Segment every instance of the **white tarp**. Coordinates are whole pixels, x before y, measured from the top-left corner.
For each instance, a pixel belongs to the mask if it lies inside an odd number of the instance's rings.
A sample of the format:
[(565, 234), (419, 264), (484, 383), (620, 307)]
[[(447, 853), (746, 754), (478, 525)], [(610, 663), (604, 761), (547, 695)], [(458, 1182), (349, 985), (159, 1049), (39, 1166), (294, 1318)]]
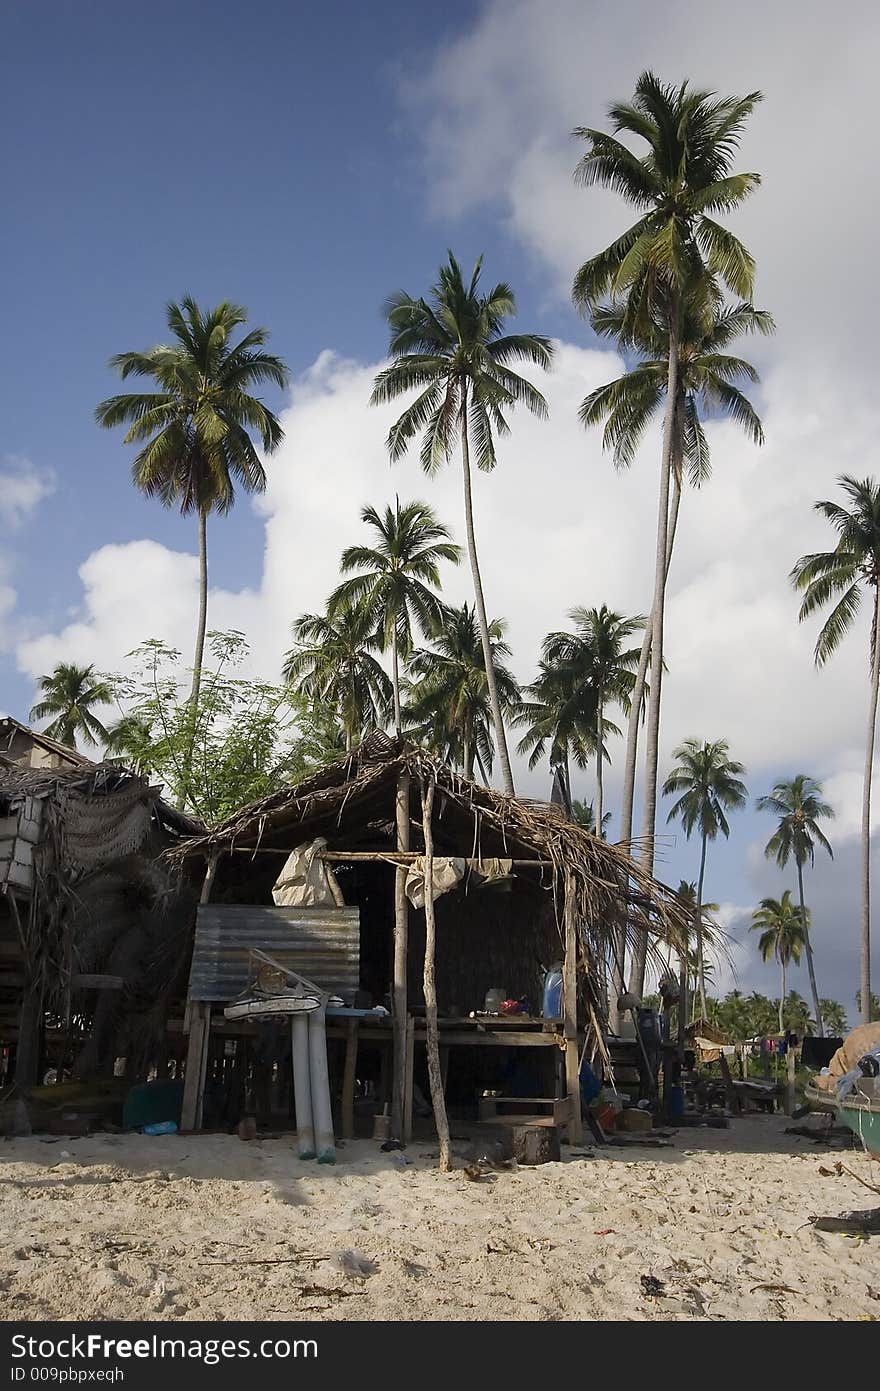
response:
[(320, 838), (295, 848), (288, 857), (272, 890), (273, 901), (277, 907), (314, 907), (329, 906), (344, 907), (345, 903), (340, 886), (331, 868), (318, 857), (327, 844), (325, 838)]
[[(432, 901), (454, 888), (465, 875), (466, 861), (462, 858), (434, 857), (432, 875)], [(406, 895), (411, 904), (418, 909), (424, 907), (426, 895), (425, 890), (425, 859), (420, 856), (413, 861), (409, 868), (405, 884)]]

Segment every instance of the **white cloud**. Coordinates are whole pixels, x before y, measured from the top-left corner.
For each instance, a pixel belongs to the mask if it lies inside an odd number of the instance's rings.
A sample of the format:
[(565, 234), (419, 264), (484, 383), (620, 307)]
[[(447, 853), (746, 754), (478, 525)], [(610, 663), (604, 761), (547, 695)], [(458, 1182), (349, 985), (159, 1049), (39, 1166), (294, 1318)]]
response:
[(4, 528), (16, 528), (28, 519), (40, 502), (54, 490), (54, 476), (47, 471), (39, 471), (26, 459), (8, 455), (0, 464), (0, 511)]
[(775, 311), (790, 350), (833, 340), (838, 354), (858, 371), (860, 352), (872, 346), (870, 315), (858, 309), (871, 285), (878, 196), (876, 180), (865, 176), (873, 164), (873, 95), (880, 12), (869, 0), (853, 0), (843, 25), (833, 6), (805, 5), (799, 0), (741, 0), (732, 26), (727, 8), (680, 0), (660, 6), (641, 0), (608, 9), (574, 0), (488, 0), (470, 30), (432, 57), (425, 70), (409, 75), (403, 94), (424, 141), (427, 198), (434, 212), (445, 220), (482, 205), (499, 211), (511, 231), (550, 272), (559, 291), (566, 296), (576, 266), (621, 228), (628, 209), (612, 193), (575, 189), (571, 174), (582, 149), (570, 135), (575, 126), (605, 126), (608, 102), (629, 97), (639, 72), (648, 66), (669, 83), (684, 79), (722, 92), (764, 91), (765, 99), (748, 126), (740, 166), (761, 171), (764, 185), (737, 217), (737, 229), (753, 248), (759, 267), (757, 301)]
[(17, 593), (10, 581), (14, 571), (15, 560), (13, 537), (30, 519), (39, 505), (54, 489), (54, 475), (48, 470), (39, 470), (27, 459), (17, 456), (5, 456), (0, 461), (0, 653), (12, 647), (18, 634), (18, 625), (16, 621)]

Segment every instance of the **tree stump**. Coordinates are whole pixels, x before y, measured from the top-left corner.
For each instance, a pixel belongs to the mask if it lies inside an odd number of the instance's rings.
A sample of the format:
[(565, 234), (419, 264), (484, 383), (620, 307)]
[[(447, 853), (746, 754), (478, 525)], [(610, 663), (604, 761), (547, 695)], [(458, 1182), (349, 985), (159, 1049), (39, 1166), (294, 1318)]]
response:
[(537, 1165), (560, 1160), (560, 1143), (558, 1126), (553, 1125), (522, 1124), (512, 1128), (513, 1153), (517, 1162), (526, 1165)]

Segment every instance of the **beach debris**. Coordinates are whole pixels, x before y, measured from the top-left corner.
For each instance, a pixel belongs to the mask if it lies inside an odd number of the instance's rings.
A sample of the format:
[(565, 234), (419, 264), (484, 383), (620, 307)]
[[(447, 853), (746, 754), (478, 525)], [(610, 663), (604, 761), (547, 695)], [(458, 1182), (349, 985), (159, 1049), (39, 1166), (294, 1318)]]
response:
[(462, 1171), (463, 1177), (470, 1182), (478, 1182), (485, 1179), (491, 1179), (495, 1177), (491, 1171), (484, 1169), (480, 1163), (464, 1166)]
[(251, 1141), (257, 1139), (257, 1129), (256, 1118), (253, 1116), (243, 1116), (238, 1124), (237, 1131), (239, 1138), (243, 1141)]
[(859, 1236), (880, 1235), (880, 1208), (861, 1211), (855, 1211), (835, 1216), (810, 1217), (810, 1224), (818, 1231), (839, 1233), (847, 1235)]
[(387, 1140), (380, 1145), (380, 1150), (384, 1152), (400, 1151), (406, 1147), (400, 1141), (392, 1138)]
[(641, 1289), (643, 1297), (654, 1298), (665, 1297), (666, 1293), (666, 1283), (650, 1274), (646, 1275), (644, 1274), (640, 1276)]
[(751, 1287), (751, 1294), (760, 1291), (771, 1292), (788, 1293), (796, 1295), (801, 1292), (789, 1286), (778, 1283), (760, 1283)]
[(354, 1248), (344, 1248), (332, 1254), (329, 1258), (328, 1263), (330, 1267), (351, 1279), (362, 1279), (370, 1277), (378, 1271), (378, 1264)]
[(405, 1168), (413, 1162), (403, 1153), (395, 1153), (391, 1155), (392, 1163), (401, 1168)]

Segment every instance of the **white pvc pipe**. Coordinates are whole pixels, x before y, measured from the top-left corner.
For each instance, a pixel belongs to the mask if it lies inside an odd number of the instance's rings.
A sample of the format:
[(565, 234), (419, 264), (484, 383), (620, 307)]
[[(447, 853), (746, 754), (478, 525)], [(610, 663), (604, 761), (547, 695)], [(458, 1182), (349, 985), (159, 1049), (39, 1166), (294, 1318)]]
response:
[(311, 1091), (317, 1158), (319, 1163), (334, 1164), (336, 1156), (329, 1083), (326, 1037), (326, 1006), (322, 1003), (321, 1007), (308, 1013), (308, 1035), (311, 1081)]
[(305, 1160), (315, 1158), (315, 1138), (312, 1106), (308, 1015), (305, 1011), (291, 1014), (292, 1053), (296, 1120), (299, 1158)]

